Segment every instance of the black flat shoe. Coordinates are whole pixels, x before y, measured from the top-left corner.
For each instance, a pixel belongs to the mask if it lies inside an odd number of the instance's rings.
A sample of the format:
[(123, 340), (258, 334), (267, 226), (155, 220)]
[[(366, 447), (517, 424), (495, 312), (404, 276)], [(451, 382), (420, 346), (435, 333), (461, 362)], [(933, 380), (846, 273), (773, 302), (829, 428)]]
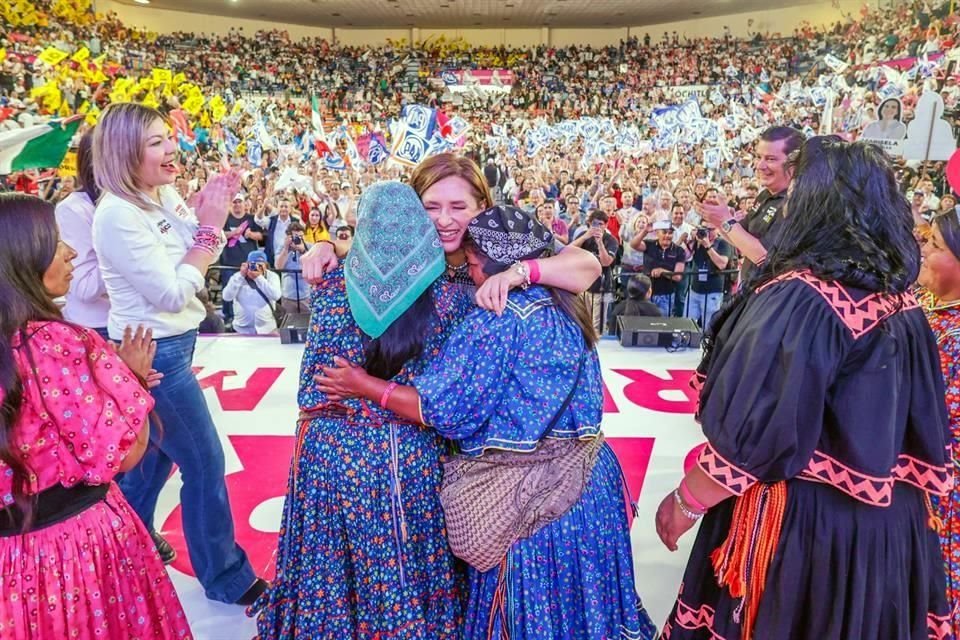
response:
[(151, 530), (150, 534), (152, 539), (159, 554), (160, 558), (164, 565), (169, 565), (177, 558), (177, 551), (155, 530)]
[(245, 606), (250, 606), (264, 593), (269, 586), (267, 582), (261, 578), (258, 578), (253, 584), (234, 604)]

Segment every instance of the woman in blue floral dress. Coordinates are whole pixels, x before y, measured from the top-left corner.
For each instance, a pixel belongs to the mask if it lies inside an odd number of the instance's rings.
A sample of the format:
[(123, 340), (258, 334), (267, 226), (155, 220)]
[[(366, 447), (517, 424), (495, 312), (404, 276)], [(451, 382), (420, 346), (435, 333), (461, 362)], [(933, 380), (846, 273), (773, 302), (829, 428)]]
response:
[[(373, 330), (387, 332), (377, 346), (406, 361), (398, 371), (378, 371), (397, 382), (407, 382), (436, 357), (446, 337), (472, 307), (460, 262), (461, 228), (491, 200), (480, 170), (468, 159), (442, 153), (423, 162), (410, 178), (430, 215), (426, 226), (411, 228), (411, 220), (423, 217), (406, 201), (406, 216), (385, 216), (396, 209), (394, 202), (379, 208), (371, 199), (376, 186), (365, 192), (355, 245), (366, 243), (366, 254), (389, 263), (412, 253), (398, 247), (402, 240), (437, 238), (449, 270), (427, 288), (431, 300), (410, 299), (419, 286), (403, 289), (407, 299), (386, 315), (366, 304), (369, 313), (356, 317), (361, 304), (349, 295), (344, 268), (328, 254), (332, 244), (319, 242), (304, 259), (304, 273), (316, 286), (311, 297), (312, 317), (301, 369), (299, 404), (302, 413), (280, 534), (276, 581), (250, 612), (257, 615), (259, 638), (423, 639), (459, 638), (462, 634), (463, 576), (449, 551), (438, 494), (441, 475), (438, 456), (446, 449), (436, 433), (363, 401), (331, 402), (312, 378), (339, 355), (358, 363), (367, 360)], [(596, 278), (594, 257), (572, 250), (543, 267), (560, 286), (584, 289)], [(476, 295), (495, 304), (500, 293), (498, 286)], [(516, 283), (516, 277), (503, 277), (496, 283), (508, 287)], [(412, 305), (402, 322), (393, 323), (405, 305)], [(378, 217), (377, 222), (363, 223), (365, 213)], [(421, 349), (409, 336), (422, 336)]]
[[(502, 503), (517, 500), (523, 523), (533, 514), (553, 511), (523, 535), (508, 536), (497, 559), (478, 558), (469, 569), (469, 591), (464, 630), (466, 639), (556, 640), (636, 640), (653, 638), (656, 630), (636, 595), (623, 483), (619, 462), (601, 435), (602, 386), (595, 334), (585, 308), (575, 297), (540, 285), (510, 292), (503, 315), (477, 308), (455, 329), (436, 360), (408, 386), (396, 387), (342, 360), (337, 368), (327, 368), (317, 382), (334, 397), (359, 397), (382, 403), (411, 421), (429, 425), (458, 444), (461, 460), (503, 465), (485, 485), (493, 493), (510, 466), (524, 466), (551, 449), (551, 463), (576, 454), (581, 447), (593, 447), (594, 457), (585, 456), (583, 481), (562, 508), (554, 509), (553, 487), (543, 485), (540, 465), (505, 494), (505, 501), (494, 497), (482, 501), (491, 521), (508, 517)], [(468, 230), (475, 246), (467, 251), (470, 275), (477, 284), (519, 262), (536, 263), (553, 247), (552, 235), (525, 212), (512, 207), (493, 207), (471, 222)], [(494, 535), (477, 546), (496, 546), (503, 538)], [(444, 502), (449, 526), (454, 525), (450, 502)], [(444, 496), (448, 496), (452, 474), (448, 466)], [(518, 494), (552, 497), (527, 501)], [(451, 527), (451, 541), (459, 537)]]

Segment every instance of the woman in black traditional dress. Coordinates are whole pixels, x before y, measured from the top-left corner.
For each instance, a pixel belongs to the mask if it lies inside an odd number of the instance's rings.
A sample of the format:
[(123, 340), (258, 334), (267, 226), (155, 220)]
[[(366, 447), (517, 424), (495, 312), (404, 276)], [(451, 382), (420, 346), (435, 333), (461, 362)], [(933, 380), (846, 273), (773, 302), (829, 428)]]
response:
[(930, 495), (944, 495), (952, 484), (946, 468), (947, 420), (937, 347), (923, 313), (910, 291), (920, 265), (910, 211), (882, 152), (864, 143), (849, 144), (831, 136), (810, 139), (799, 151), (783, 229), (774, 248), (752, 282), (714, 320), (697, 378), (701, 388), (699, 415), (708, 444), (678, 488), (663, 500), (657, 514), (657, 531), (668, 549), (705, 513), (676, 603), (662, 633), (668, 640), (922, 640), (952, 638), (936, 529), (942, 524), (932, 514)]

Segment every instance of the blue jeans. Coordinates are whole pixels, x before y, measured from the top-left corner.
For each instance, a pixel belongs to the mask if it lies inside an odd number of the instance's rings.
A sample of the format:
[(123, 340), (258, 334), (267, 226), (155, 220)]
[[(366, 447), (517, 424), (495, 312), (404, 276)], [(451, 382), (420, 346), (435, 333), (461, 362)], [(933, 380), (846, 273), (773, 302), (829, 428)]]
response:
[(663, 317), (671, 317), (674, 300), (674, 294), (662, 294), (658, 295), (652, 295), (651, 300), (661, 311)]
[(153, 367), (165, 375), (161, 384), (153, 390), (156, 412), (162, 422), (162, 435), (152, 428), (150, 446), (140, 463), (120, 480), (119, 484), (129, 502), (148, 528), (152, 529), (158, 498), (175, 462), (181, 472), (183, 485), (180, 493), (184, 534), (192, 566), (208, 598), (233, 604), (255, 582), (256, 576), (244, 552), (235, 541), (233, 520), (226, 490), (224, 453), (204, 397), (191, 367), (198, 332), (191, 331), (181, 335), (157, 340), (157, 350)]
[(688, 303), (686, 313), (686, 317), (693, 319), (705, 330), (709, 327), (710, 321), (721, 305), (723, 297), (723, 292), (711, 293), (698, 293), (691, 291), (688, 298)]

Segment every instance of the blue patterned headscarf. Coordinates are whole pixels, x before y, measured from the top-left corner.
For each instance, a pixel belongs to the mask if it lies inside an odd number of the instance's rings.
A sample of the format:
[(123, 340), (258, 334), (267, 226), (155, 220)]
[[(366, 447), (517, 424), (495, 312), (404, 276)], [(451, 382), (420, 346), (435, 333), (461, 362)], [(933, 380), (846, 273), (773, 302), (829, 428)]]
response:
[(393, 322), (409, 308), (445, 270), (445, 258), (439, 236), (416, 192), (409, 185), (396, 181), (385, 181), (373, 185), (364, 192), (358, 206), (356, 235), (345, 263), (346, 288), (351, 312), (359, 327), (372, 338), (379, 338)]

